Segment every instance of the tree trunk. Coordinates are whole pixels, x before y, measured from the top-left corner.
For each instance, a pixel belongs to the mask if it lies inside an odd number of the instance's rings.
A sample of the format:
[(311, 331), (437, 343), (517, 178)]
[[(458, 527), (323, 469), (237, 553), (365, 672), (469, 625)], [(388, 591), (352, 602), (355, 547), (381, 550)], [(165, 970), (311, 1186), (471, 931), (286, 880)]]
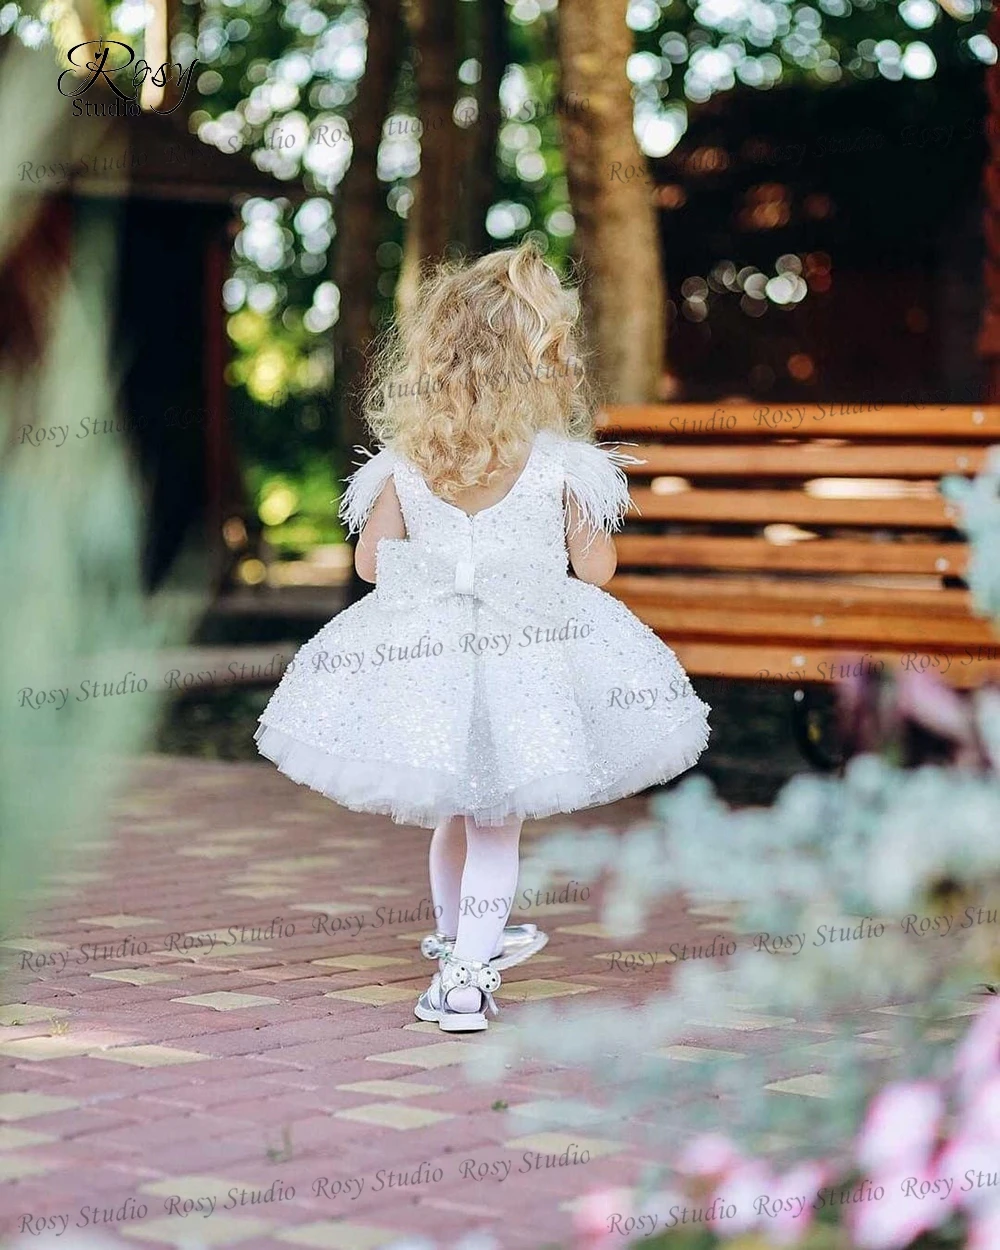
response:
[(413, 7), (413, 25), (416, 77), (420, 115), (424, 127), (421, 139), (421, 161), (417, 184), (420, 257), (439, 258), (452, 238), (457, 168), (458, 131), (453, 115), (456, 99), (457, 37), (455, 0), (419, 0)]
[(351, 119), (352, 159), (342, 182), (336, 212), (338, 231), (334, 276), (341, 298), (339, 319), (334, 331), (336, 368), (335, 394), (340, 420), (340, 445), (348, 449), (369, 441), (360, 410), (361, 389), (365, 381), (366, 354), (374, 334), (374, 313), (377, 303), (378, 270), (374, 254), (384, 234), (382, 227), (387, 212), (383, 191), (377, 177), (377, 156), (383, 127), (399, 67), (402, 17), (399, 0), (370, 0), (366, 66)]
[[(375, 333), (374, 319), (378, 296), (377, 283), (379, 270), (375, 258), (387, 209), (377, 174), (378, 149), (400, 63), (400, 31), (403, 19), (399, 0), (369, 0), (365, 75), (361, 81), (351, 120), (352, 158), (341, 185), (336, 217), (338, 232), (334, 277), (341, 297), (340, 316), (334, 330), (336, 372), (333, 399), (339, 422), (338, 444), (352, 462), (351, 448), (369, 445), (369, 434), (362, 415), (362, 397), (367, 374), (368, 351)], [(358, 600), (371, 588), (361, 580), (353, 566), (345, 595), (350, 603)]]
[[(561, 0), (558, 12), (561, 77), (560, 104), (569, 189), (576, 226), (576, 249), (583, 266), (582, 294), (585, 338), (593, 356), (594, 377), (601, 399), (610, 402), (639, 402), (653, 398), (663, 368), (665, 344), (665, 289), (656, 213), (648, 183), (648, 171), (633, 132), (633, 103), (624, 63), (633, 50), (633, 39), (625, 20), (627, 0)], [(629, 165), (637, 172), (630, 181), (624, 177)]]
[[(984, 172), (985, 205), (983, 222), (985, 250), (984, 269), (984, 306), (977, 348), (987, 367), (987, 402), (996, 402), (1000, 393), (1000, 62), (987, 67), (985, 75), (988, 112), (985, 121), (988, 151)], [(994, 8), (988, 27), (988, 35), (996, 43), (1000, 38), (1000, 8)]]
[(470, 251), (479, 255), (491, 249), (492, 240), (486, 230), (486, 216), (496, 194), (497, 178), (497, 147), (501, 123), (500, 106), (500, 88), (508, 60), (506, 0), (479, 0), (479, 53), (481, 75), (478, 92), (479, 113), (477, 122), (473, 130), (474, 144), (467, 175), (467, 198), (466, 221), (467, 240)]
[(407, 7), (413, 49), (418, 100), (418, 114), (423, 127), (420, 139), (420, 168), (414, 183), (414, 202), (409, 212), (403, 264), (397, 289), (397, 305), (404, 309), (412, 300), (424, 261), (440, 259), (456, 234), (460, 137), (453, 115), (457, 96), (457, 30), (455, 0), (411, 0)]

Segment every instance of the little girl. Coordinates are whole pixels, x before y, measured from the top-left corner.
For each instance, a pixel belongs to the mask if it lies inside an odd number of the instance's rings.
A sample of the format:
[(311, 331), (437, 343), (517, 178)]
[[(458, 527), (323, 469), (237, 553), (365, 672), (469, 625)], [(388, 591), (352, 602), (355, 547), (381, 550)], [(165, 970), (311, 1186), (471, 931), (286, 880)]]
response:
[(433, 829), (429, 875), (439, 930), (421, 945), (440, 968), (414, 1010), (449, 1032), (485, 1030), (502, 970), (528, 958), (548, 940), (532, 925), (505, 927), (516, 890), (521, 821), (603, 804), (673, 778), (695, 762), (708, 740), (707, 705), (697, 698), (673, 652), (602, 587), (617, 567), (612, 538), (630, 504), (622, 454), (595, 446), (574, 334), (579, 301), (530, 245), (496, 252), (463, 267), (440, 267), (425, 284), (413, 311), (377, 363), (366, 415), (383, 448), (353, 473), (340, 512), (357, 541), (355, 568), (376, 590), (337, 616), (298, 652), (263, 714), (256, 736), (259, 750), (285, 773), (351, 809)]

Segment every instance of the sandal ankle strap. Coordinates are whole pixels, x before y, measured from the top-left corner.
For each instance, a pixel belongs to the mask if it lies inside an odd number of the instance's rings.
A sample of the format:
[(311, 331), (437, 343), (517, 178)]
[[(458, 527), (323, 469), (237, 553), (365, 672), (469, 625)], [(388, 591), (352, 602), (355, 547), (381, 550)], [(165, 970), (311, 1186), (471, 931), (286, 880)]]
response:
[(451, 953), (456, 939), (439, 932), (423, 937), (420, 946), (421, 953), (426, 959), (437, 960), (443, 959)]
[(465, 960), (460, 959), (449, 953), (445, 958), (441, 974), (442, 986), (446, 991), (456, 988), (475, 988), (487, 993), (494, 993), (502, 983), (500, 973), (486, 962)]
[(448, 954), (443, 961), (440, 976), (442, 999), (447, 1004), (447, 996), (453, 989), (464, 988), (474, 988), (482, 993), (490, 1012), (494, 1015), (499, 1013), (492, 996), (502, 983), (501, 974), (487, 963), (457, 959), (453, 954)]

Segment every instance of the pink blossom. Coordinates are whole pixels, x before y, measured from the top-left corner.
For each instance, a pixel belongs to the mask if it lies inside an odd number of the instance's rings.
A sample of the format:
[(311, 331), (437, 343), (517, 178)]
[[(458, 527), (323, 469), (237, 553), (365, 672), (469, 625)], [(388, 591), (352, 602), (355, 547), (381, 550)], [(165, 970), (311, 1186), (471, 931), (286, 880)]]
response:
[(736, 1205), (736, 1215), (725, 1220), (726, 1235), (734, 1236), (768, 1222), (760, 1213), (760, 1199), (767, 1199), (778, 1193), (774, 1176), (762, 1162), (740, 1160), (721, 1180), (713, 1196), (713, 1201), (723, 1206)]
[(613, 1216), (619, 1216), (619, 1225), (632, 1214), (633, 1200), (632, 1191), (622, 1188), (610, 1189), (594, 1190), (584, 1195), (575, 1206), (573, 1216), (573, 1229), (576, 1236), (575, 1244), (578, 1250), (602, 1250), (623, 1244), (623, 1237), (614, 1224)]
[(955, 1136), (968, 1136), (992, 1143), (994, 1152), (1000, 1156), (1000, 1071), (997, 1074), (987, 1079), (983, 1085), (976, 1087), (969, 1097), (963, 1110), (960, 1126)]
[(762, 1221), (759, 1227), (768, 1229), (769, 1238), (776, 1246), (796, 1246), (808, 1230), (812, 1222), (812, 1213), (818, 1190), (823, 1187), (829, 1174), (829, 1166), (823, 1163), (812, 1161), (797, 1166), (775, 1181), (775, 1194), (785, 1197), (784, 1208), (766, 1224)]
[[(925, 1166), (918, 1169), (898, 1168), (871, 1177), (872, 1197), (858, 1203), (850, 1209), (846, 1221), (858, 1250), (903, 1250), (921, 1233), (938, 1226), (947, 1217), (955, 1203), (947, 1198), (942, 1172)], [(938, 1191), (932, 1187), (938, 1181)]]
[(857, 1143), (857, 1158), (863, 1167), (873, 1172), (919, 1165), (926, 1160), (934, 1144), (943, 1112), (944, 1100), (940, 1088), (929, 1082), (901, 1082), (886, 1086), (871, 1102)]
[(1000, 688), (987, 684), (979, 688), (974, 697), (978, 722), (985, 752), (994, 771), (1000, 774), (1000, 740), (984, 730), (987, 723), (991, 721), (995, 724), (1000, 724)]
[(897, 711), (905, 719), (909, 719), (938, 736), (967, 748), (976, 742), (970, 705), (965, 699), (935, 675), (913, 671), (904, 671), (897, 680)]
[(968, 1209), (982, 1210), (985, 1206), (1000, 1205), (1000, 1159), (994, 1125), (994, 1135), (989, 1137), (961, 1134), (948, 1143), (942, 1152), (938, 1169), (942, 1175), (955, 1177), (954, 1202)]
[(1000, 997), (991, 1001), (979, 1014), (956, 1050), (954, 1060), (954, 1070), (958, 1077), (963, 1096), (967, 1099), (973, 1096), (978, 1085), (1000, 1071)]
[(678, 1172), (689, 1175), (700, 1176), (713, 1176), (728, 1171), (740, 1161), (742, 1157), (733, 1143), (722, 1134), (702, 1134), (689, 1141), (682, 1150), (675, 1166)]

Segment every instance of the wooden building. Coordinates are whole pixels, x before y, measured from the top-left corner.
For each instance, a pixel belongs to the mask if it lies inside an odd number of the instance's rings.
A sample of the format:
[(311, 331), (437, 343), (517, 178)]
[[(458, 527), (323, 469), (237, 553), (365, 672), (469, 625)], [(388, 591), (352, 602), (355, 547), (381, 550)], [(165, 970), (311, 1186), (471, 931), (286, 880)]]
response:
[[(39, 196), (32, 227), (7, 265), (25, 268), (23, 289), (39, 285), (39, 276), (87, 259), (75, 254), (82, 224), (100, 222), (110, 226), (115, 245), (112, 314), (114, 333), (112, 361), (119, 374), (117, 429), (101, 432), (129, 438), (145, 485), (144, 577), (152, 589), (166, 577), (183, 551), (194, 556), (195, 575), (220, 586), (238, 557), (248, 521), (228, 413), (226, 316), (222, 294), (242, 202), (251, 196), (296, 198), (301, 192), (259, 170), (245, 153), (224, 154), (190, 134), (182, 108), (167, 116), (149, 112), (115, 118), (69, 117), (51, 153), (20, 171), (26, 192)], [(0, 337), (42, 341), (42, 330), (15, 308), (0, 323)], [(111, 96), (97, 84), (87, 94), (88, 101)]]

